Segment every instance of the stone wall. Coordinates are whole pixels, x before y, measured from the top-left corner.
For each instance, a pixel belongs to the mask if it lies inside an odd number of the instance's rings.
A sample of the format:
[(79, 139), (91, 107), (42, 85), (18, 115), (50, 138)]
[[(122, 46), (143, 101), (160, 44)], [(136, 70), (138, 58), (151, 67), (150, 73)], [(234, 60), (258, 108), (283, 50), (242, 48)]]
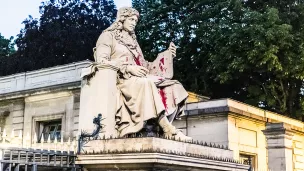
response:
[(80, 91), (80, 76), (82, 68), (86, 67), (92, 62), (88, 61), (82, 61), (80, 62), (49, 68), (3, 77), (0, 78), (0, 128), (6, 131), (7, 137), (9, 137), (14, 129), (14, 136), (19, 136), (20, 133), (23, 137), (23, 141), (25, 141), (25, 136), (29, 135), (32, 141), (35, 134), (38, 134), (37, 129), (37, 123), (54, 119), (61, 120), (62, 124), (62, 132), (65, 139), (72, 137), (76, 138), (78, 130)]
[[(304, 170), (304, 123), (284, 116), (229, 99), (209, 100), (203, 98), (203, 102), (197, 101), (201, 98), (199, 98), (191, 94), (191, 102), (197, 102), (186, 105), (187, 115), (180, 120), (176, 120), (173, 124), (187, 135), (191, 136), (196, 140), (228, 146), (233, 152), (234, 159), (239, 159), (241, 155), (246, 155), (253, 156), (255, 169), (260, 171), (267, 170), (269, 165), (268, 161), (276, 162), (276, 160), (268, 158), (269, 147), (271, 146), (263, 132), (266, 128), (266, 123), (285, 123), (290, 125), (290, 131), (292, 135), (290, 150), (292, 155), (290, 165), (295, 170)], [(22, 135), (24, 142), (26, 134), (28, 133), (32, 141), (37, 129), (37, 123), (42, 121), (58, 119), (62, 121), (62, 128), (65, 141), (69, 137), (74, 138), (78, 135), (79, 119), (80, 93), (80, 70), (91, 63), (87, 61), (77, 63), (15, 75), (0, 78), (0, 126), (2, 130), (5, 129), (9, 138), (13, 129), (15, 136)]]
[(65, 91), (67, 92), (62, 92), (42, 95), (29, 97), (25, 99), (25, 106), (24, 118), (25, 116), (24, 122), (25, 126), (24, 127), (24, 132), (31, 132), (32, 137), (37, 132), (36, 127), (37, 122), (53, 120), (57, 119), (61, 120), (62, 124), (62, 133), (65, 140), (69, 137), (74, 137), (77, 135), (73, 135), (74, 127), (74, 96), (73, 92)]
[(228, 146), (228, 123), (227, 116), (219, 115), (213, 115), (215, 116), (210, 116), (206, 117), (202, 116), (192, 117), (186, 118), (182, 120), (175, 120), (173, 123), (176, 127), (183, 131), (183, 133), (184, 133), (189, 136), (196, 140), (203, 141), (209, 143), (213, 143)]
[(197, 115), (189, 117), (179, 121), (175, 121), (174, 124), (177, 128), (182, 128), (183, 132), (192, 137), (199, 140), (223, 145), (227, 146), (233, 151), (234, 159), (239, 159), (240, 154), (253, 156), (254, 164), (256, 169), (261, 170), (267, 170), (267, 155), (265, 135), (261, 131), (265, 129), (265, 123), (260, 121), (253, 120), (235, 115), (231, 113), (221, 114), (201, 114), (197, 113)]
[(265, 123), (260, 121), (250, 119), (233, 114), (229, 114), (228, 119), (228, 126), (229, 144), (229, 148), (234, 151), (234, 156), (236, 159), (240, 158), (240, 154), (252, 156), (254, 157), (252, 162), (254, 163), (256, 169), (262, 171), (267, 169), (267, 160), (266, 155), (267, 157), (266, 143), (265, 136), (262, 131), (265, 129)]
[(304, 151), (303, 145), (304, 141), (304, 137), (302, 133), (296, 132), (293, 137), (293, 151), (292, 149), (293, 155), (293, 167), (295, 171), (303, 171), (304, 169)]
[(9, 133), (11, 133), (13, 129), (15, 134), (16, 134), (23, 130), (24, 122), (24, 101), (21, 99), (17, 99), (15, 100), (1, 101), (0, 104), (0, 126), (2, 130), (5, 129)]
[[(75, 90), (73, 91), (64, 91), (55, 93), (51, 93), (41, 94), (36, 96), (24, 97), (26, 98), (11, 101), (11, 100), (4, 103), (0, 103), (0, 127), (6, 130), (7, 136), (10, 137), (13, 129), (15, 136), (19, 136), (20, 133), (25, 135), (23, 137), (30, 133), (30, 137), (34, 137), (34, 133), (38, 134), (37, 129), (37, 122), (47, 121), (52, 120), (61, 120), (62, 124), (62, 132), (65, 140), (69, 137), (74, 137), (76, 138), (78, 130), (79, 101), (79, 90)], [(4, 113), (8, 113), (8, 116), (4, 117)]]

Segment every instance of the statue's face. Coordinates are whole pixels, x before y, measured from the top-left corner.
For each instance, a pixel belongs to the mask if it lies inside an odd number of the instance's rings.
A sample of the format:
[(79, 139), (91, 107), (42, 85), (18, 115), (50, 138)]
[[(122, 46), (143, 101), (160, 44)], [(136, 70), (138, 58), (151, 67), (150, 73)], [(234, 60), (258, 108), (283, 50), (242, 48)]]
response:
[(133, 32), (135, 29), (136, 25), (138, 21), (138, 17), (135, 15), (134, 15), (130, 17), (127, 17), (123, 24), (123, 26), (124, 30), (125, 30), (129, 32)]

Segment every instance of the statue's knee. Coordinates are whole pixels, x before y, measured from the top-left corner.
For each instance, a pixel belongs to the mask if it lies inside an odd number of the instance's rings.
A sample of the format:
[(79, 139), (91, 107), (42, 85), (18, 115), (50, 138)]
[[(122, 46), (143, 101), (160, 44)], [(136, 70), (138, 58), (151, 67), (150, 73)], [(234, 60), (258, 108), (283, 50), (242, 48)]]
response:
[(137, 82), (139, 84), (137, 85), (145, 86), (150, 84), (153, 83), (152, 81), (146, 78), (139, 78)]

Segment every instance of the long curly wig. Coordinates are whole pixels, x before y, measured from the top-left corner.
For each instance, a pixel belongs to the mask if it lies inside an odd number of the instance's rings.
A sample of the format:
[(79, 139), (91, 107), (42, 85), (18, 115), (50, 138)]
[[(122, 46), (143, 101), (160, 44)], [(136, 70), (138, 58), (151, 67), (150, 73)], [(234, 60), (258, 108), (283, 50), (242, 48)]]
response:
[[(118, 10), (117, 15), (116, 21), (108, 28), (104, 31), (119, 31), (123, 30), (123, 24), (125, 20), (129, 17), (136, 15), (139, 19), (139, 13), (136, 9), (129, 7), (123, 7)], [(134, 31), (130, 33), (133, 39), (136, 39), (135, 33)]]

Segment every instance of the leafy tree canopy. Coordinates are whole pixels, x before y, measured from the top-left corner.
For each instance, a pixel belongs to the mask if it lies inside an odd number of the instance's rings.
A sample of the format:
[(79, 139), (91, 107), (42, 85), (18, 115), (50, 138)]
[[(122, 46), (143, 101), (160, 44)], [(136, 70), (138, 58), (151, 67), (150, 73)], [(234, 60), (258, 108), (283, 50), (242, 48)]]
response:
[(9, 63), (13, 66), (8, 70), (0, 72), (0, 75), (5, 75), (14, 73), (27, 71), (59, 65), (87, 59), (93, 59), (93, 52), (92, 50), (99, 36), (103, 30), (110, 26), (116, 15), (116, 9), (113, 0), (47, 0), (41, 4), (40, 9), (41, 18), (35, 19), (30, 16), (23, 22), (24, 27), (18, 35), (16, 41), (18, 49), (15, 55), (11, 58)]
[(11, 56), (15, 53), (14, 44), (12, 43), (13, 37), (9, 38), (11, 39), (5, 39), (0, 33), (0, 73), (5, 73), (8, 69), (12, 70), (13, 69), (8, 66), (10, 66)]
[(0, 58), (3, 57), (7, 57), (15, 52), (14, 45), (12, 42), (13, 38), (12, 36), (10, 39), (5, 39), (1, 34), (0, 32)]
[(197, 0), (189, 1), (163, 0), (133, 0), (133, 6), (141, 12), (141, 21), (138, 28), (139, 41), (148, 58), (153, 59), (156, 53), (165, 48), (167, 42), (174, 41), (178, 46), (178, 56), (176, 62), (176, 78), (182, 81), (186, 88), (201, 94), (208, 95), (214, 98), (230, 97), (257, 106), (299, 119), (303, 118), (304, 107), (303, 92), (304, 66), (304, 6), (303, 1), (295, 0), (280, 1), (276, 0), (250, 0), (246, 1), (230, 0), (206, 1)]

